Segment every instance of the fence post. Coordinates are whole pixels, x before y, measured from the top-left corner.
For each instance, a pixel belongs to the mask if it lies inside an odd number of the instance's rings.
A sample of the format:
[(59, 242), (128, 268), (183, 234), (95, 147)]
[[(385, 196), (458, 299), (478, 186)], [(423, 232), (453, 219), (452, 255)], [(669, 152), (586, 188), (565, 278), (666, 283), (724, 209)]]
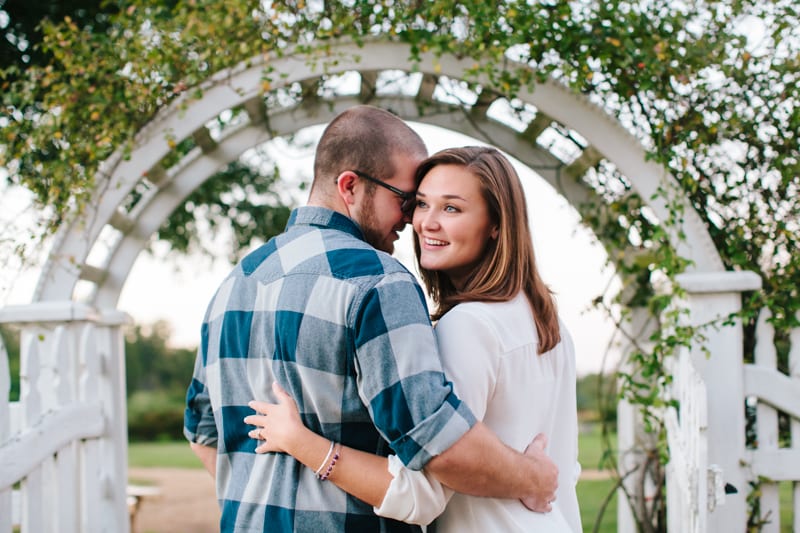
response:
[[(79, 452), (79, 466), (78, 473), (81, 495), (80, 510), (81, 522), (80, 527), (82, 531), (103, 531), (104, 515), (99, 512), (103, 503), (102, 483), (103, 477), (103, 462), (105, 458), (100, 454), (101, 444), (100, 439), (90, 439), (82, 445)], [(96, 324), (89, 324), (84, 330), (79, 341), (79, 361), (81, 370), (78, 379), (78, 398), (82, 401), (91, 401), (102, 397), (100, 392), (102, 377), (102, 364), (98, 350), (95, 332)]]
[[(738, 490), (737, 494), (729, 495), (723, 505), (718, 505), (708, 514), (708, 531), (744, 531), (747, 523), (747, 508), (746, 499), (749, 489), (747, 475), (742, 466), (745, 454), (744, 382), (743, 377), (743, 333), (740, 320), (736, 320), (733, 325), (706, 328), (702, 331), (706, 338), (705, 343), (691, 347), (692, 362), (706, 384), (708, 415), (708, 466), (716, 465), (721, 468), (724, 482), (732, 485)], [(741, 310), (741, 292), (760, 289), (761, 278), (753, 272), (716, 272), (712, 273), (687, 273), (678, 276), (678, 283), (686, 290), (690, 324), (697, 326), (726, 317)]]
[(101, 440), (102, 459), (104, 469), (103, 492), (109, 503), (104, 506), (105, 524), (112, 531), (127, 533), (130, 528), (127, 506), (127, 475), (128, 471), (127, 454), (127, 409), (125, 367), (124, 336), (121, 326), (131, 320), (125, 312), (109, 310), (102, 313), (96, 327), (96, 341), (101, 357), (104, 376), (104, 386), (100, 393), (103, 400), (104, 415), (110, 426), (107, 431), (107, 437)]

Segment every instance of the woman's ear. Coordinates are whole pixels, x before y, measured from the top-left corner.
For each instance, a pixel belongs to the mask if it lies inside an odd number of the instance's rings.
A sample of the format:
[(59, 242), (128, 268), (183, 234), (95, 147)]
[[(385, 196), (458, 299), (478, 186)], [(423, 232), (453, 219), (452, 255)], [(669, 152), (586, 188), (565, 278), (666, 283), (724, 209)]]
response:
[(493, 226), (491, 233), (490, 234), (490, 235), (493, 240), (495, 240), (498, 238), (499, 234), (499, 228), (497, 225)]

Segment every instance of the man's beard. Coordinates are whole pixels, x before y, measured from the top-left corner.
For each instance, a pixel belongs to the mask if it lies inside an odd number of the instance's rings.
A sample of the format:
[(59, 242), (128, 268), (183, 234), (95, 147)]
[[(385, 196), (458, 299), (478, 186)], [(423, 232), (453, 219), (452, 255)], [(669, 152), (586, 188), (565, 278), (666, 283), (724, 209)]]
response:
[(386, 242), (386, 236), (376, 229), (377, 225), (376, 218), (372, 197), (370, 196), (365, 199), (362, 213), (364, 213), (363, 218), (359, 222), (365, 241), (376, 249), (392, 254), (394, 250), (394, 242)]

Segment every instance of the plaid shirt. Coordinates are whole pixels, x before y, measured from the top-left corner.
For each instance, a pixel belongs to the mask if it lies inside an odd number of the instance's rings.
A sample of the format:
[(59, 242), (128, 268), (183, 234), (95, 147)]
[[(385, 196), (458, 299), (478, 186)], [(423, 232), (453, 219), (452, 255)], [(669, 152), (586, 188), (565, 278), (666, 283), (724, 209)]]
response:
[(461, 437), (475, 423), (472, 413), (454, 394), (443, 374), (423, 295), (414, 277), (394, 258), (367, 245), (357, 224), (342, 215), (319, 207), (302, 207), (293, 212), (286, 231), (248, 255), (222, 283), (207, 309), (193, 380), (188, 390), (184, 433), (190, 441), (217, 448), (217, 494), (222, 509), (221, 532), (301, 531), (316, 532), (419, 531), (418, 527), (375, 516), (371, 506), (346, 494), (331, 483), (318, 481), (313, 472), (286, 454), (255, 454), (256, 441), (250, 438), (243, 418), (253, 412), (246, 403), (253, 398), (274, 401), (270, 384), (276, 379), (297, 402), (305, 425), (321, 435), (355, 448), (385, 456), (393, 451), (410, 468), (419, 469)]

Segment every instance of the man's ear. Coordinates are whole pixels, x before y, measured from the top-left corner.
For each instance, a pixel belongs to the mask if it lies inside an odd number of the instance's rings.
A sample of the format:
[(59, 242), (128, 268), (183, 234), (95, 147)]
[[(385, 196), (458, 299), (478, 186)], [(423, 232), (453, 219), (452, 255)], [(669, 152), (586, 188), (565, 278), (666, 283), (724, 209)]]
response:
[(345, 203), (346, 205), (350, 206), (355, 204), (355, 194), (356, 174), (350, 171), (345, 171), (338, 176), (336, 181), (337, 191), (339, 195)]

